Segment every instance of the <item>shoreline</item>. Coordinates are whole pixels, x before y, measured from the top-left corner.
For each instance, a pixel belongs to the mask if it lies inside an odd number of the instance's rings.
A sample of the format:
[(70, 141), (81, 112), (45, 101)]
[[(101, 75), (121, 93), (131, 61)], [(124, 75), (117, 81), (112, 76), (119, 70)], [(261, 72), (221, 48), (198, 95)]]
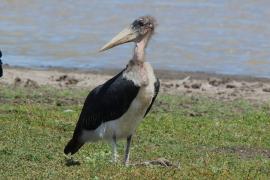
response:
[[(249, 75), (231, 74), (222, 74), (209, 72), (195, 71), (182, 71), (172, 70), (158, 69), (154, 69), (155, 72), (157, 77), (163, 79), (172, 80), (185, 78), (185, 77), (189, 76), (195, 79), (202, 80), (206, 80), (209, 78), (227, 78), (238, 81), (257, 82), (269, 82), (270, 84), (270, 77), (262, 77)], [(23, 69), (28, 70), (49, 71), (57, 71), (65, 73), (71, 72), (78, 73), (91, 74), (108, 75), (113, 76), (115, 75), (122, 70), (121, 68), (117, 69), (113, 68), (110, 69), (106, 68), (101, 68), (96, 70), (90, 69), (69, 68), (61, 67), (32, 67), (34, 68), (19, 66), (12, 66), (5, 64), (3, 64), (3, 69)]]
[[(160, 92), (175, 95), (180, 94), (190, 96), (202, 96), (227, 101), (231, 101), (239, 99), (242, 99), (257, 103), (270, 102), (270, 79), (266, 78), (244, 76), (238, 75), (227, 75), (207, 73), (197, 72), (182, 72), (163, 70), (155, 70), (156, 76), (160, 79), (161, 85)], [(43, 85), (51, 86), (57, 88), (86, 88), (90, 90), (95, 87), (103, 83), (119, 72), (117, 69), (91, 70), (68, 69), (62, 68), (48, 68), (36, 69), (21, 67), (14, 67), (3, 65), (4, 74), (0, 81), (0, 86), (3, 84), (33, 88), (37, 88)]]

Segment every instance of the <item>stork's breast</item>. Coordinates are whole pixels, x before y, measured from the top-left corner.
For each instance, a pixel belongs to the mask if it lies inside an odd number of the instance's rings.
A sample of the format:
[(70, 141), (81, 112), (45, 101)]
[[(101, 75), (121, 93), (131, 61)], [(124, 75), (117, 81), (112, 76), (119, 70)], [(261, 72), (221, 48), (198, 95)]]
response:
[(155, 92), (155, 89), (154, 84), (156, 80), (156, 78), (154, 74), (153, 70), (150, 64), (149, 63), (145, 63), (144, 66), (145, 72), (146, 70), (145, 74), (147, 77), (148, 81), (147, 85), (143, 86), (142, 85), (138, 94), (138, 97), (141, 101), (145, 103), (147, 107), (149, 106), (151, 102)]
[(152, 90), (152, 88), (148, 86), (144, 87), (141, 88), (139, 92), (137, 97), (140, 101), (142, 103), (146, 106), (148, 107), (150, 104), (154, 95), (154, 90)]
[(136, 98), (134, 99), (137, 101), (136, 103), (139, 109), (144, 109), (144, 108), (149, 106), (151, 102), (155, 92), (154, 83), (156, 82), (156, 78), (154, 74), (154, 72), (151, 66), (148, 62), (144, 62), (141, 64), (135, 64), (133, 63), (129, 64), (128, 68), (129, 69), (125, 71), (123, 75), (124, 77), (125, 78), (132, 81), (135, 85), (140, 86), (140, 89)]

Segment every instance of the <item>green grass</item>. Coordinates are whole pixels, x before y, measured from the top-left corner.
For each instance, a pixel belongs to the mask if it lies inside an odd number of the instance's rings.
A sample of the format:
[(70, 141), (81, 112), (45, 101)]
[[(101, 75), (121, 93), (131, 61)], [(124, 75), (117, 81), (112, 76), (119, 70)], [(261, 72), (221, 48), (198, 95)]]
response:
[[(63, 150), (64, 146), (71, 137), (85, 97), (88, 93), (88, 89), (71, 89), (61, 90), (50, 87), (44, 87), (32, 89), (8, 86), (1, 86), (0, 92), (0, 179), (80, 179), (84, 178), (91, 179), (189, 179), (267, 179), (270, 175), (270, 104), (255, 105), (243, 100), (239, 100), (231, 102), (224, 102), (203, 97), (189, 97), (160, 94), (151, 112), (140, 125), (133, 139), (131, 151), (131, 163), (139, 162), (156, 159), (162, 157), (180, 164), (180, 168), (153, 166), (124, 167), (121, 163), (115, 164), (111, 163), (111, 146), (103, 142), (85, 145), (74, 157), (82, 164), (75, 166), (67, 166)], [(120, 142), (118, 147), (121, 161), (123, 157), (124, 142)], [(64, 112), (68, 109), (74, 110), (71, 112)]]

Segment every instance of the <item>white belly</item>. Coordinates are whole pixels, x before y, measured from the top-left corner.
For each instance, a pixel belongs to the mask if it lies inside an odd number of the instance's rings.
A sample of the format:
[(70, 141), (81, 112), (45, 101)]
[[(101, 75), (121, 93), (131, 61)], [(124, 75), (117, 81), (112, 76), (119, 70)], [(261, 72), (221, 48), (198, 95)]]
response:
[(143, 118), (147, 109), (150, 105), (153, 97), (154, 95), (154, 84), (156, 80), (151, 66), (147, 63), (147, 65), (145, 62), (145, 68), (147, 69), (148, 75), (148, 81), (149, 83), (145, 86), (140, 87), (140, 89), (136, 97), (132, 102), (126, 113), (119, 118), (115, 120), (110, 121), (103, 123), (96, 129), (91, 131), (85, 130), (83, 132), (82, 137), (81, 137), (84, 142), (89, 141), (96, 141), (101, 139), (110, 140), (111, 140), (114, 135), (117, 139), (126, 138), (134, 133), (139, 123)]

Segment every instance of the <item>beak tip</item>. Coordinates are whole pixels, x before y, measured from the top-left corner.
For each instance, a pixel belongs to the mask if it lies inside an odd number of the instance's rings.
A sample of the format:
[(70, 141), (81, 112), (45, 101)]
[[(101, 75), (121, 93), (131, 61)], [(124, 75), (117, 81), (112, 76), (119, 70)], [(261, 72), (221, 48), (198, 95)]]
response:
[(102, 52), (105, 51), (105, 48), (103, 47), (99, 49), (98, 52)]
[(103, 46), (103, 47), (99, 49), (99, 52), (102, 52), (107, 50), (111, 48), (107, 45)]
[(132, 28), (128, 27), (126, 28), (119, 33), (109, 42), (103, 46), (103, 47), (99, 49), (99, 52), (102, 52), (112, 48), (121, 44), (123, 44), (129, 42), (130, 42), (135, 39), (135, 36), (133, 31)]

